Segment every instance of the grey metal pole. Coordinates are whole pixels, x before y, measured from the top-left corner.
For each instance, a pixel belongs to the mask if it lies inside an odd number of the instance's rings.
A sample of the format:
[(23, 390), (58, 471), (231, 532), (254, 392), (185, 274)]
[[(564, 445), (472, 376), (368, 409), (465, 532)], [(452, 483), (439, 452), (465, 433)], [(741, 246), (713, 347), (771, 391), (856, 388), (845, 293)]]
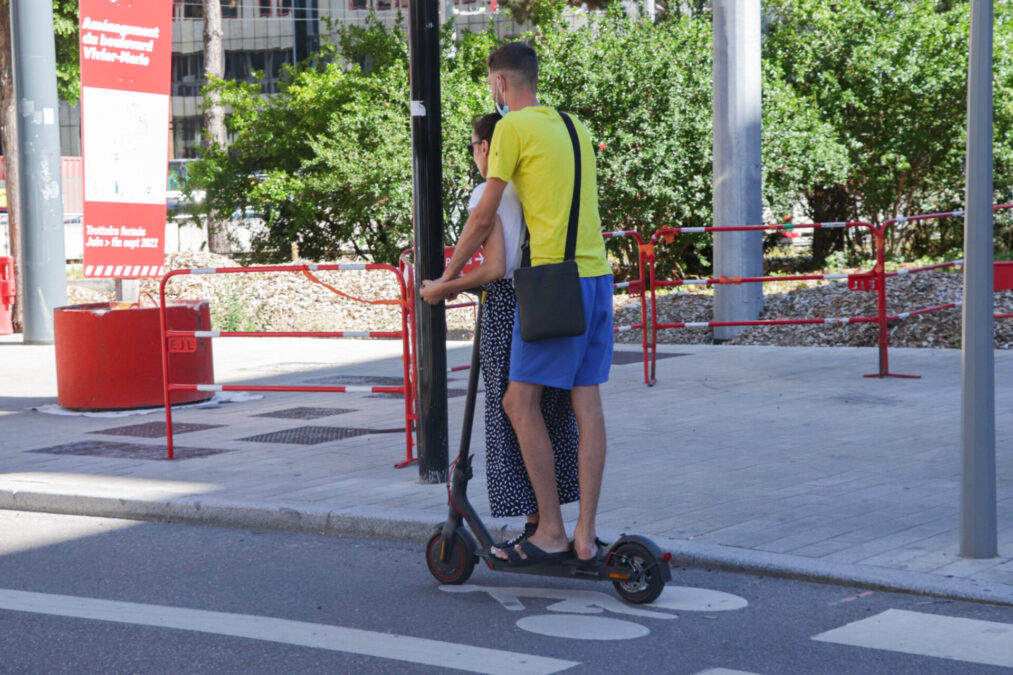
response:
[(961, 422), (962, 442), (960, 555), (971, 558), (990, 558), (998, 555), (997, 542), (996, 471), (994, 405), (993, 193), (993, 0), (972, 0), (971, 9), (968, 78), (964, 289), (963, 293)]
[[(762, 225), (761, 164), (761, 11), (760, 0), (713, 0), (713, 217), (715, 226)], [(762, 231), (714, 233), (714, 275), (737, 276), (761, 276), (763, 268)], [(714, 321), (752, 320), (759, 317), (763, 302), (760, 283), (715, 287)], [(741, 327), (714, 328), (714, 342), (727, 341), (741, 331)]]
[(18, 116), (19, 158), (22, 231), (24, 322), (24, 343), (29, 344), (53, 344), (53, 308), (66, 304), (66, 268), (61, 187), (61, 170), (59, 124), (52, 3), (33, 0), (14, 0), (11, 4), (12, 48)]

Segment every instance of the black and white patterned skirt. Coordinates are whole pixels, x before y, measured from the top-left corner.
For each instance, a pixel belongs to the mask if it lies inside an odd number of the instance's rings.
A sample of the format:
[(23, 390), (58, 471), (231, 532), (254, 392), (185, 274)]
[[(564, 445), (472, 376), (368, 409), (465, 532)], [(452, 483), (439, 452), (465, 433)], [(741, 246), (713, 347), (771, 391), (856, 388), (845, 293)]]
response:
[[(485, 393), (486, 462), (487, 486), (493, 517), (507, 517), (527, 515), (538, 511), (536, 500), (523, 460), (517, 438), (502, 405), (502, 400), (509, 382), (511, 344), (516, 303), (512, 280), (501, 279), (485, 285), (486, 295), (482, 316), (480, 355)], [(569, 391), (546, 387), (543, 393), (541, 408), (554, 453), (556, 477), (560, 503), (571, 503), (579, 498), (578, 473), (578, 449), (579, 435)]]

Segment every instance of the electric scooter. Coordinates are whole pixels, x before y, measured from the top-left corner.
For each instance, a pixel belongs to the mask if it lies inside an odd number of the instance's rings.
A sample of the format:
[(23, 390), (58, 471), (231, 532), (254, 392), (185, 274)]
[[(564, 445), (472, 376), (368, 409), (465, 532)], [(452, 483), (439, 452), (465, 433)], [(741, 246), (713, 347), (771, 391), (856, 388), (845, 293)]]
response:
[(528, 566), (517, 566), (492, 554), (495, 542), (467, 498), (467, 485), (473, 475), (470, 446), (480, 365), (479, 350), (483, 294), (479, 299), (459, 455), (453, 465), (451, 482), (448, 486), (449, 512), (445, 524), (436, 527), (426, 547), (427, 565), (433, 576), (442, 584), (456, 585), (465, 583), (470, 577), (477, 562), (481, 559), (491, 570), (612, 582), (619, 595), (628, 602), (638, 604), (650, 603), (658, 598), (667, 582), (671, 580), (670, 553), (662, 553), (652, 541), (642, 536), (624, 534), (593, 561), (582, 561), (575, 557)]

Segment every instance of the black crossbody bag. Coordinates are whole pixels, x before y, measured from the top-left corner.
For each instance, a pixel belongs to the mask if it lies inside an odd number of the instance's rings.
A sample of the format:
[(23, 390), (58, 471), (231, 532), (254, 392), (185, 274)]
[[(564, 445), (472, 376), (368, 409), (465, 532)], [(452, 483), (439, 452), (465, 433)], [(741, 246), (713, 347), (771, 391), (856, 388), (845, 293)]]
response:
[(584, 309), (578, 268), (575, 257), (581, 183), (581, 158), (578, 135), (571, 119), (564, 113), (560, 113), (569, 133), (573, 147), (575, 160), (575, 178), (563, 262), (530, 267), (530, 235), (526, 229), (521, 267), (514, 271), (514, 286), (519, 312), (519, 326), (521, 338), (526, 342), (534, 342), (547, 339), (582, 335), (586, 329)]

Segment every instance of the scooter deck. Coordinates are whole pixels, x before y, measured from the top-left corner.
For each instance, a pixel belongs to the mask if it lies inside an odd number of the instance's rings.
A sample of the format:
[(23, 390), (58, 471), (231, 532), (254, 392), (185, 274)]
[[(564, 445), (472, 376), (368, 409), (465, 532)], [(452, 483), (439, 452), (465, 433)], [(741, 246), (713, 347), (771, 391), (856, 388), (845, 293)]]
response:
[[(588, 563), (573, 557), (564, 560), (524, 566), (520, 566), (501, 559), (491, 553), (475, 554), (478, 558), (484, 562), (488, 568), (495, 571), (590, 580), (618, 582), (630, 580), (630, 568), (618, 562), (611, 548), (603, 561)], [(663, 578), (670, 579), (670, 572), (666, 561), (662, 573)]]

